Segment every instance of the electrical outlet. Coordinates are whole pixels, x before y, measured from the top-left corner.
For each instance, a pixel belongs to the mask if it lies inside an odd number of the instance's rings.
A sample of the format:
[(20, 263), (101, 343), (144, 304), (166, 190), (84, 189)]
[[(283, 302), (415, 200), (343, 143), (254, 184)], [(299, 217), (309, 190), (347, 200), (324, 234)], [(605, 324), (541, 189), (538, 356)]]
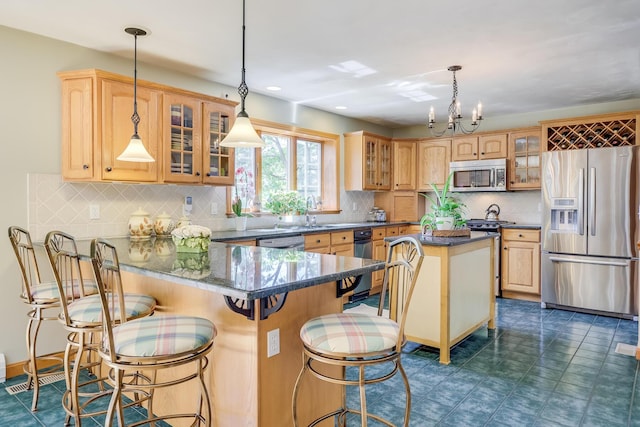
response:
[(280, 353), (280, 344), (279, 329), (275, 329), (267, 332), (267, 357), (271, 357), (276, 355)]
[(93, 204), (89, 205), (89, 219), (91, 220), (95, 220), (100, 219), (100, 206), (96, 204)]
[(353, 202), (352, 209), (354, 212), (358, 210), (357, 209), (358, 207), (356, 202)]
[(210, 206), (210, 213), (211, 215), (215, 215), (218, 214), (218, 204), (214, 202), (212, 202)]

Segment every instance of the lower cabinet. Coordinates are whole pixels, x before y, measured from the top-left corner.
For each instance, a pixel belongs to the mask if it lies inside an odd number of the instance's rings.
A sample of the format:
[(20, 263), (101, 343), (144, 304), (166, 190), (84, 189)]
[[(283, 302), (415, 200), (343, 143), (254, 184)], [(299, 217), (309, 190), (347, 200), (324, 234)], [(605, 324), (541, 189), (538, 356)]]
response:
[[(372, 259), (385, 261), (387, 257), (387, 250), (388, 246), (384, 239), (385, 237), (396, 236), (400, 235), (401, 228), (405, 228), (397, 226), (391, 226), (389, 227), (375, 227), (372, 231)], [(372, 288), (369, 294), (375, 294), (381, 292), (384, 276), (384, 270), (380, 270), (372, 273)]]
[(339, 255), (344, 256), (354, 256), (353, 235), (353, 230), (347, 230), (349, 231), (344, 231), (328, 233), (308, 234), (304, 236), (304, 250), (310, 252)]
[(540, 301), (540, 230), (526, 229), (510, 229), (502, 229), (502, 279), (501, 288), (503, 297)]

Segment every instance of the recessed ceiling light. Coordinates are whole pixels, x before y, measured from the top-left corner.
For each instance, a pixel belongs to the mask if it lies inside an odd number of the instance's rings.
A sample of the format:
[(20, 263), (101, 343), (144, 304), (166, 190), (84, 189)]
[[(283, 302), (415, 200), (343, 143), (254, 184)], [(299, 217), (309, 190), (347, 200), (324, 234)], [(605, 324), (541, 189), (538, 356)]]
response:
[(266, 87), (267, 90), (272, 91), (280, 91), (281, 89), (281, 87), (277, 86), (270, 86)]
[(340, 110), (345, 110), (348, 108), (345, 106), (336, 106), (335, 109)]

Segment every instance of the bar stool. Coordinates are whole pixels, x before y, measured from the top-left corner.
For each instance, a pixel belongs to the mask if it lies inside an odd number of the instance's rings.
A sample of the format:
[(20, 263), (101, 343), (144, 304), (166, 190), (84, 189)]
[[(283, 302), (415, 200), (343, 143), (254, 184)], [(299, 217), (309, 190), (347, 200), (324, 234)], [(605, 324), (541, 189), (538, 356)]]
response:
[[(66, 414), (65, 425), (69, 424), (72, 416), (76, 426), (80, 426), (83, 418), (95, 416), (107, 412), (103, 409), (91, 410), (91, 404), (102, 397), (112, 393), (112, 389), (103, 387), (106, 378), (101, 375), (101, 361), (96, 352), (98, 344), (96, 338), (102, 330), (102, 315), (100, 294), (95, 293), (90, 295), (77, 283), (85, 283), (75, 240), (72, 236), (61, 231), (50, 231), (45, 238), (45, 249), (56, 280), (61, 310), (59, 320), (68, 332), (63, 364), (65, 372), (66, 388), (62, 401)], [(151, 315), (154, 311), (157, 302), (149, 295), (128, 294), (124, 296), (124, 315), (128, 320)], [(91, 377), (85, 381), (80, 380), (81, 369), (88, 369)], [(70, 291), (78, 286), (78, 290)]]
[[(304, 362), (294, 387), (292, 406), (294, 425), (298, 427), (297, 400), (303, 377), (308, 371), (320, 380), (347, 386), (358, 386), (360, 397), (360, 409), (355, 409), (345, 406), (320, 416), (308, 425), (313, 426), (328, 418), (337, 417), (337, 425), (345, 426), (347, 413), (360, 414), (362, 427), (366, 427), (369, 418), (388, 426), (395, 426), (391, 422), (378, 415), (369, 413), (367, 409), (365, 386), (391, 379), (399, 370), (405, 386), (406, 398), (404, 421), (404, 427), (409, 425), (411, 405), (411, 396), (409, 383), (401, 362), (402, 348), (405, 343), (404, 328), (409, 305), (424, 256), (421, 244), (415, 238), (407, 236), (399, 238), (390, 243), (385, 268), (384, 278), (377, 315), (358, 313), (340, 313), (321, 316), (307, 321), (301, 328), (300, 335), (303, 345)], [(342, 366), (341, 375), (333, 376), (320, 368), (327, 366)], [(384, 317), (385, 296), (388, 290), (389, 301), (389, 317)], [(350, 370), (357, 368), (357, 376), (351, 375)], [(374, 367), (365, 376), (365, 368)]]
[[(23, 302), (31, 307), (27, 314), (29, 319), (26, 330), (26, 343), (29, 360), (23, 365), (23, 370), (27, 375), (27, 389), (33, 388), (33, 393), (31, 410), (36, 412), (39, 395), (40, 380), (45, 377), (58, 374), (63, 372), (63, 359), (55, 353), (37, 355), (37, 339), (42, 321), (57, 320), (57, 315), (46, 316), (45, 311), (52, 309), (59, 309), (59, 295), (56, 281), (42, 282), (35, 252), (29, 231), (17, 226), (9, 226), (8, 231), (9, 239), (16, 256), (21, 273), (22, 281), (20, 296)], [(87, 292), (98, 293), (94, 282), (92, 286), (87, 288)], [(48, 365), (44, 368), (38, 368), (40, 363)]]
[[(211, 351), (216, 333), (213, 323), (206, 319), (192, 316), (171, 315), (147, 317), (132, 320), (122, 317), (124, 297), (116, 248), (104, 239), (94, 239), (91, 244), (91, 258), (100, 296), (103, 317), (102, 328), (102, 338), (98, 350), (99, 354), (110, 369), (109, 378), (114, 387), (105, 420), (105, 426), (110, 427), (113, 422), (114, 413), (118, 414), (119, 427), (125, 425), (122, 394), (128, 392), (143, 394), (147, 399), (147, 420), (129, 424), (133, 426), (144, 424), (152, 424), (157, 421), (184, 418), (192, 419), (191, 426), (212, 425), (212, 412), (210, 399), (204, 377), (204, 371), (208, 364), (207, 354)], [(200, 397), (197, 410), (191, 413), (168, 414), (157, 417), (153, 411), (153, 397), (155, 389), (180, 384), (196, 378), (200, 389)], [(172, 378), (158, 382), (156, 374), (160, 370), (169, 370), (186, 364), (194, 364), (194, 371), (179, 378)]]

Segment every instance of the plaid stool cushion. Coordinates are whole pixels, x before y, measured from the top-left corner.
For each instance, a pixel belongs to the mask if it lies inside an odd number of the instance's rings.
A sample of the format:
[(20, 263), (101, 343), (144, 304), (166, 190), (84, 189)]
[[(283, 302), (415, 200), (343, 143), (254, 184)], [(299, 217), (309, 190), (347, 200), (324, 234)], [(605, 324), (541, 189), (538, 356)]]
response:
[[(31, 288), (31, 295), (34, 300), (44, 300), (59, 299), (59, 294), (57, 284), (54, 280), (53, 282), (43, 282)], [(98, 294), (97, 284), (91, 280), (84, 280), (84, 290), (86, 295)], [(74, 294), (74, 298), (78, 298), (80, 296), (79, 289), (76, 285), (77, 281), (75, 281), (73, 289)], [(25, 294), (21, 296), (25, 299)]]
[(327, 315), (312, 319), (305, 323), (301, 329), (300, 336), (304, 344), (311, 349), (327, 352), (346, 354), (362, 354), (383, 351), (393, 349), (397, 341), (400, 326), (395, 322), (387, 318), (359, 313), (339, 313)]
[[(99, 295), (91, 295), (74, 301), (68, 305), (68, 313), (73, 322), (85, 324), (98, 323), (102, 323), (102, 311), (100, 297)], [(156, 299), (148, 295), (130, 294), (124, 294), (124, 300), (127, 319), (135, 318), (146, 315), (152, 312), (156, 305)], [(119, 307), (116, 307), (115, 317), (119, 317)]]
[(127, 322), (114, 328), (114, 342), (116, 353), (123, 356), (132, 357), (169, 356), (191, 351), (204, 346), (215, 337), (216, 332), (213, 323), (206, 319), (197, 317), (168, 315), (143, 318)]

